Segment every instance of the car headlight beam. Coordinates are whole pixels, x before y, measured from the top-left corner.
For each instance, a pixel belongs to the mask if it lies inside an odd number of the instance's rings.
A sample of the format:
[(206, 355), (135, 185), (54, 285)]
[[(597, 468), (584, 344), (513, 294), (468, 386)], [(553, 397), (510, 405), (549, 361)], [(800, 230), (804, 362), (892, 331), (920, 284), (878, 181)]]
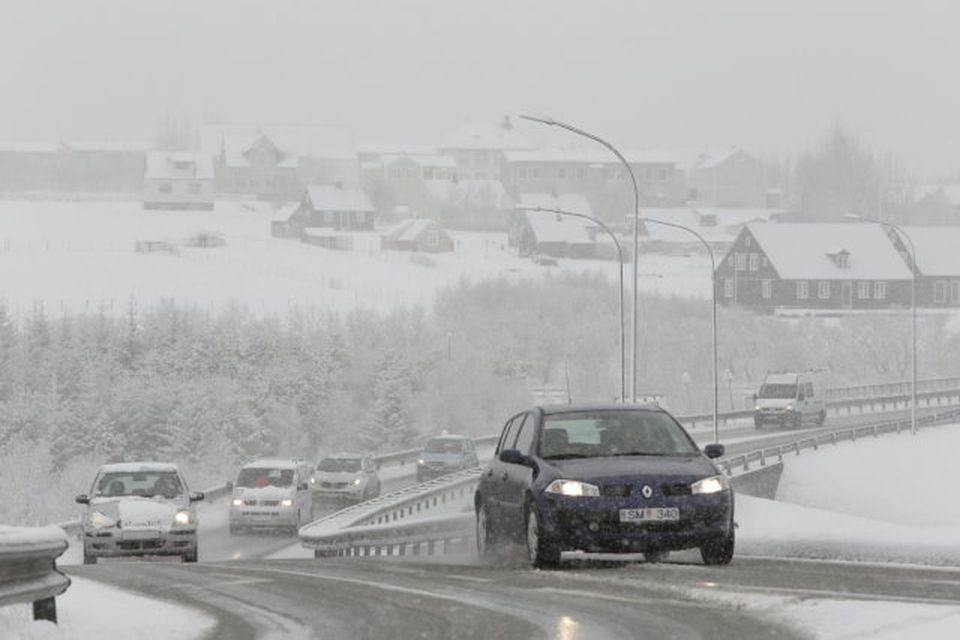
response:
[(88, 517), (88, 521), (89, 525), (95, 528), (109, 528), (116, 525), (116, 520), (98, 511), (92, 511)]
[(283, 499), (280, 504), (284, 507), (292, 507), (293, 505), (293, 500), (291, 499)]
[(548, 493), (560, 495), (568, 497), (594, 497), (599, 496), (599, 487), (595, 485), (575, 480), (557, 479), (550, 483), (544, 491)]
[(239, 507), (243, 505), (243, 500), (239, 498), (234, 498), (232, 501), (232, 505), (236, 507)]
[(178, 511), (174, 517), (174, 524), (182, 526), (185, 525), (189, 525), (191, 522), (191, 515), (189, 511)]
[(705, 478), (691, 484), (691, 493), (695, 495), (714, 494), (729, 489), (729, 482), (725, 475), (718, 475)]

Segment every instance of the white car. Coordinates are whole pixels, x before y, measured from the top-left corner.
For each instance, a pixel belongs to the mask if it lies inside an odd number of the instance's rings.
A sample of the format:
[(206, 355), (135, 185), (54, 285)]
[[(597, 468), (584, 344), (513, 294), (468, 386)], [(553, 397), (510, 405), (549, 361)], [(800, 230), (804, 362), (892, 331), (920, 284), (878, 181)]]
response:
[(285, 530), (295, 534), (298, 528), (312, 519), (312, 502), (309, 482), (309, 466), (302, 461), (286, 459), (264, 459), (249, 463), (242, 467), (233, 486), (229, 517), (229, 532), (234, 535), (242, 529), (262, 529)]
[(381, 486), (377, 463), (370, 457), (357, 454), (342, 453), (320, 460), (310, 480), (314, 497), (318, 499), (329, 498), (359, 502), (379, 496)]
[(193, 503), (203, 499), (203, 493), (189, 493), (186, 483), (175, 464), (154, 462), (134, 462), (103, 465), (99, 470), (89, 494), (77, 495), (76, 502), (86, 506), (82, 519), (83, 556), (84, 564), (95, 564), (100, 557), (160, 555), (178, 555), (186, 562), (196, 562), (198, 557), (197, 532), (198, 522)]

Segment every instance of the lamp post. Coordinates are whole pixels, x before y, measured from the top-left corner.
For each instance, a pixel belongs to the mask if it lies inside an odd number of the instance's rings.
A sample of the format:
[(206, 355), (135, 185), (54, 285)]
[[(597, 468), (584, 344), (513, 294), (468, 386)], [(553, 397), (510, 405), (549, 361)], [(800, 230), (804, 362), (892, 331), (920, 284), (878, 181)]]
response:
[(917, 265), (915, 245), (909, 235), (902, 228), (895, 224), (878, 220), (866, 218), (853, 214), (849, 214), (843, 217), (863, 222), (874, 224), (893, 230), (898, 237), (906, 241), (905, 245), (909, 245), (909, 251), (911, 278), (911, 435), (917, 435), (917, 419), (916, 415), (917, 405), (917, 310), (916, 303)]
[(617, 251), (619, 266), (618, 306), (619, 310), (618, 316), (620, 355), (620, 397), (621, 403), (625, 402), (626, 396), (625, 386), (626, 382), (626, 364), (624, 326), (623, 281), (624, 268), (622, 247), (615, 235), (601, 220), (586, 214), (555, 208), (548, 208), (537, 206), (526, 206), (519, 204), (516, 209), (528, 211), (546, 212), (585, 219), (595, 224), (610, 236), (613, 241)]
[(675, 228), (686, 232), (694, 236), (706, 250), (711, 261), (712, 309), (712, 372), (713, 394), (713, 417), (714, 441), (719, 444), (718, 407), (718, 344), (717, 311), (716, 265), (714, 253), (708, 242), (696, 231), (688, 227), (679, 224), (648, 218), (643, 218), (643, 222)]
[(539, 116), (521, 114), (519, 118), (551, 126), (556, 126), (599, 143), (614, 154), (626, 169), (631, 179), (634, 193), (633, 257), (633, 270), (631, 332), (632, 355), (631, 362), (631, 402), (636, 402), (637, 396), (638, 332), (638, 241), (640, 220), (639, 213), (639, 190), (637, 181), (633, 171), (626, 159), (613, 145), (600, 137), (569, 124), (555, 120), (548, 116)]

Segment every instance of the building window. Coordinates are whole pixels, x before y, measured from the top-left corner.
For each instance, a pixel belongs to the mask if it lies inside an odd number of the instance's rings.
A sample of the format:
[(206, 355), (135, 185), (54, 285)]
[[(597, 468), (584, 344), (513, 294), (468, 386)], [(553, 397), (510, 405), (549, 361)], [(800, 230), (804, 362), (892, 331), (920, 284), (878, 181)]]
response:
[(734, 283), (732, 279), (723, 279), (723, 293), (724, 297), (728, 298), (732, 298), (734, 294)]
[(173, 189), (172, 188), (172, 184), (168, 182), (161, 182), (158, 186), (158, 191), (161, 193), (172, 193)]
[(426, 233), (425, 238), (426, 245), (429, 247), (436, 247), (439, 243), (439, 231), (435, 228), (429, 228)]
[(668, 176), (668, 172), (666, 168), (660, 168), (657, 172), (657, 179), (662, 182), (666, 181)]
[(735, 253), (735, 269), (738, 271), (742, 271), (746, 270), (747, 262), (747, 254), (743, 253)]
[(653, 177), (653, 169), (648, 167), (643, 170), (644, 180), (648, 181), (652, 181)]
[(766, 279), (761, 281), (761, 294), (763, 299), (768, 299), (772, 298), (772, 280)]
[(797, 299), (807, 299), (809, 296), (809, 283), (806, 281), (798, 281), (796, 284), (796, 295)]
[(820, 281), (818, 294), (820, 299), (830, 299), (830, 281)]
[(886, 281), (874, 281), (874, 298), (880, 300), (885, 299), (886, 295)]
[(536, 179), (539, 178), (539, 170), (538, 168), (534, 168), (533, 170), (532, 168), (532, 178)]
[(516, 171), (516, 175), (518, 180), (525, 180), (527, 176), (527, 172), (525, 168), (518, 168)]
[(557, 172), (557, 175), (558, 179), (566, 179), (567, 173), (565, 168), (559, 168)]
[(936, 281), (934, 284), (934, 302), (939, 303), (945, 303), (947, 299), (947, 289), (945, 281)]
[(759, 267), (759, 254), (751, 253), (749, 256), (749, 271), (757, 271)]
[(960, 303), (960, 282), (956, 281), (950, 282), (951, 300), (952, 303)]
[(836, 257), (836, 263), (838, 268), (845, 269), (849, 269), (849, 254), (845, 253), (839, 253)]
[(858, 283), (858, 299), (869, 299), (870, 295), (870, 282), (862, 281)]
[(583, 180), (585, 177), (585, 172), (583, 168), (577, 168), (576, 171), (576, 178), (579, 180)]
[(744, 246), (748, 248), (752, 246), (752, 238), (749, 234), (744, 237)]
[(188, 192), (193, 195), (201, 194), (202, 190), (202, 185), (196, 182), (192, 182), (188, 184)]
[(332, 223), (334, 220), (334, 212), (332, 211), (328, 211), (324, 212), (324, 220), (328, 223)]

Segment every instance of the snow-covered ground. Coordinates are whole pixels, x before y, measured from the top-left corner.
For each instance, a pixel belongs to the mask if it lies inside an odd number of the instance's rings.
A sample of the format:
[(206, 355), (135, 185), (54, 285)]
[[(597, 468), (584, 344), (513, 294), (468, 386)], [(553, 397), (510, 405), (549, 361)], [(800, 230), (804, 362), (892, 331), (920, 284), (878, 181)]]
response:
[[(433, 255), (380, 250), (378, 233), (357, 233), (352, 251), (329, 250), (270, 236), (271, 207), (264, 203), (220, 202), (214, 211), (144, 211), (138, 202), (46, 202), (0, 201), (0, 272), (8, 275), (0, 285), (0, 299), (14, 310), (26, 311), (41, 302), (49, 313), (105, 310), (123, 314), (132, 298), (142, 310), (164, 299), (215, 310), (236, 301), (256, 313), (284, 313), (292, 308), (336, 311), (357, 307), (388, 309), (399, 304), (429, 306), (438, 290), (465, 280), (539, 277), (562, 270), (603, 272), (612, 283), (617, 276), (617, 264), (610, 261), (560, 260), (558, 267), (543, 267), (516, 256), (503, 233), (453, 232), (455, 252)], [(709, 262), (702, 256), (661, 256), (644, 254), (639, 265), (639, 285), (644, 291), (705, 298), (710, 295)], [(200, 232), (218, 232), (226, 241), (225, 247), (189, 248), (183, 242)], [(178, 252), (135, 252), (136, 242), (166, 242)]]
[(36, 622), (32, 621), (32, 608), (28, 605), (17, 605), (0, 608), (0, 638), (7, 640), (37, 640), (58, 639), (85, 640), (95, 638), (136, 638), (140, 640), (188, 640), (201, 637), (216, 626), (215, 620), (200, 611), (155, 599), (143, 597), (93, 581), (80, 578), (72, 578), (72, 584), (65, 594), (57, 598), (58, 625), (44, 621)]

